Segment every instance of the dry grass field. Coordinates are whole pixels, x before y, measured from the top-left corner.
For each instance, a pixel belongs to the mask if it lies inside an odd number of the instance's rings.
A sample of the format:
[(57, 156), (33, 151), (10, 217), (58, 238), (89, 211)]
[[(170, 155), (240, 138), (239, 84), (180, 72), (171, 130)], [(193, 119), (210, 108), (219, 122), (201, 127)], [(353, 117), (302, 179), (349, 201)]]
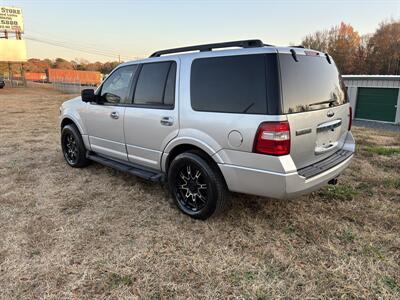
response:
[(195, 221), (181, 214), (173, 205), (165, 188), (94, 163), (84, 169), (72, 169), (64, 161), (59, 143), (58, 110), (61, 103), (70, 96), (53, 90), (31, 89), (0, 89), (0, 299), (216, 299), (337, 298), (400, 299), (400, 134), (359, 128), (353, 130), (358, 143), (356, 156), (351, 166), (340, 178), (337, 187), (327, 187), (310, 195), (289, 202), (243, 195), (233, 195), (231, 208), (222, 216), (205, 221)]

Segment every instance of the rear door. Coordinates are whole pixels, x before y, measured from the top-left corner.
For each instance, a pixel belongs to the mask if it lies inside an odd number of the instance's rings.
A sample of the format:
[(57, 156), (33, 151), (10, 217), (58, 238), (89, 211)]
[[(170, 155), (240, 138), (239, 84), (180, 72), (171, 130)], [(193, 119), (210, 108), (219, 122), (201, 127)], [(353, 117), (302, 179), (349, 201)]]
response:
[(91, 149), (96, 153), (122, 160), (127, 160), (127, 155), (124, 136), (123, 123), (125, 112), (124, 104), (127, 101), (132, 81), (137, 68), (135, 65), (121, 67), (114, 71), (105, 81), (99, 91), (102, 101), (101, 103), (89, 103), (86, 110), (84, 111), (83, 116), (88, 132)]
[(279, 59), (281, 74), (282, 98), (282, 110), (287, 116), (291, 131), (291, 149), (290, 154), (298, 169), (321, 160), (331, 155), (336, 151), (342, 148), (348, 131), (349, 117), (349, 106), (346, 91), (336, 66), (331, 58), (322, 53), (318, 52), (296, 49), (296, 56), (289, 52), (279, 54)]
[(177, 73), (178, 61), (173, 60), (142, 64), (140, 68), (133, 97), (133, 101), (132, 105), (127, 107), (125, 112), (124, 127), (127, 152), (129, 161), (155, 169), (160, 169), (160, 163), (162, 152), (168, 142), (174, 138), (178, 133), (179, 128), (178, 109), (178, 105), (175, 103), (176, 99)]

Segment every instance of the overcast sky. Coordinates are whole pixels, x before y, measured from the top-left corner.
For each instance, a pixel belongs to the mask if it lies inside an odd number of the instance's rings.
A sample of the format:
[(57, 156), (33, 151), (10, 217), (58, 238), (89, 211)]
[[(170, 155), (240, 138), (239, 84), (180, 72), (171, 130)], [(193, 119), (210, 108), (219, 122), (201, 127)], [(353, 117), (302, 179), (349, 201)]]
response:
[(202, 0), (149, 1), (61, 0), (46, 0), (14, 1), (0, 0), (0, 4), (23, 8), (25, 23), (25, 37), (82, 50), (78, 51), (42, 43), (37, 41), (27, 40), (28, 50), (28, 57), (49, 58), (62, 57), (68, 59), (82, 58), (91, 61), (99, 61), (116, 60), (120, 54), (122, 59), (147, 56), (158, 49), (169, 48), (194, 44), (253, 38), (261, 39), (266, 43), (279, 45), (298, 44), (306, 34), (338, 24), (342, 21), (352, 24), (361, 34), (373, 32), (382, 20), (400, 19), (400, 0), (375, 0), (297, 1), (292, 0), (270, 1), (233, 1), (218, 0), (214, 1)]

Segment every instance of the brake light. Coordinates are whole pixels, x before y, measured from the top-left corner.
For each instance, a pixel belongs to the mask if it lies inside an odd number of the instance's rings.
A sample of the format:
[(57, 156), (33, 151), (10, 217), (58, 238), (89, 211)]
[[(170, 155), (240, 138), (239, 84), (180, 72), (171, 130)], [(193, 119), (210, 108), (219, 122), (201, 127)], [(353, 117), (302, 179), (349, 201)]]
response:
[(285, 121), (286, 122), (267, 122), (261, 123), (258, 129), (256, 134), (253, 148), (253, 152), (277, 156), (282, 155), (286, 155), (290, 153), (290, 130), (289, 123)]
[(310, 51), (306, 50), (304, 51), (307, 56), (319, 56), (319, 52), (314, 51)]
[(352, 125), (352, 108), (353, 107), (349, 106), (349, 122), (348, 129), (350, 132)]

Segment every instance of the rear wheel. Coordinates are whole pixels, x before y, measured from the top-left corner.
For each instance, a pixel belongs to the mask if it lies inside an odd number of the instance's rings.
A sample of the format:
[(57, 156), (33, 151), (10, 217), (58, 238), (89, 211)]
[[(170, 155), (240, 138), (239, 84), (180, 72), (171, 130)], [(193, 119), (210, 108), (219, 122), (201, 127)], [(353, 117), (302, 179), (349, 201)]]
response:
[(196, 153), (188, 152), (178, 155), (172, 162), (168, 174), (168, 180), (169, 188), (176, 204), (181, 211), (195, 219), (206, 219), (214, 214), (220, 213), (226, 205), (227, 197), (227, 191), (222, 176), (217, 169)]
[(72, 124), (70, 124), (63, 127), (61, 134), (61, 142), (63, 154), (65, 159), (70, 166), (78, 168), (84, 167), (88, 165), (90, 161), (86, 157), (86, 150), (81, 136), (76, 126)]

